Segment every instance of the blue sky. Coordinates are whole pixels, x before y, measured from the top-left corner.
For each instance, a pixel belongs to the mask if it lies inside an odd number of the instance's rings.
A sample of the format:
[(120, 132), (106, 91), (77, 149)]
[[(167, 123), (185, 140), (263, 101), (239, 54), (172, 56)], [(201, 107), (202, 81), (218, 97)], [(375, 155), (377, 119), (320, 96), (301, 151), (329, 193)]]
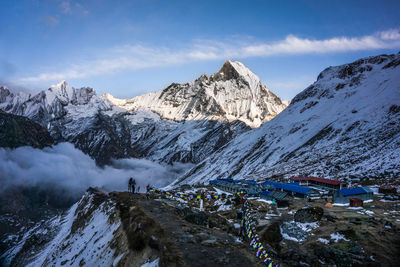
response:
[(268, 88), (284, 99), (290, 99), (315, 80), (319, 72), (329, 66), (350, 62), (361, 57), (385, 53), (397, 53), (400, 49), (400, 1), (216, 1), (159, 1), (47, 0), (13, 1), (0, 1), (0, 81), (13, 89), (25, 88), (33, 91), (46, 88), (62, 80), (66, 80), (74, 87), (91, 86), (99, 93), (108, 92), (117, 97), (126, 98), (152, 91), (160, 90), (172, 82), (186, 82), (194, 79), (204, 73), (211, 74), (217, 71), (227, 59), (240, 60), (262, 79)]

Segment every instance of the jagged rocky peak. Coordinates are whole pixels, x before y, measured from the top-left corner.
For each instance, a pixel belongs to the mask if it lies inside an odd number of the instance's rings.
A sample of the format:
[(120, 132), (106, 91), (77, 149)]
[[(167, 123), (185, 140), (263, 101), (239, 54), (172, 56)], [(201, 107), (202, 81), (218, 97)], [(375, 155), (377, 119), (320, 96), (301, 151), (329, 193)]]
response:
[(236, 61), (232, 62), (231, 60), (227, 60), (219, 71), (212, 76), (216, 80), (220, 80), (224, 81), (229, 80), (242, 78), (254, 80), (259, 82), (259, 78), (252, 72), (242, 63), (238, 61)]
[(161, 91), (140, 96), (127, 100), (117, 99), (109, 95), (102, 96), (114, 104), (128, 110), (146, 109), (157, 113), (163, 117), (168, 119), (179, 120), (207, 120), (230, 121), (240, 120), (252, 127), (258, 127), (264, 122), (270, 120), (284, 109), (287, 105), (278, 97), (270, 91), (261, 83), (259, 78), (243, 64), (239, 62), (227, 60), (219, 71), (210, 76), (204, 74), (194, 81), (183, 84), (173, 83)]
[(11, 93), (10, 92), (7, 87), (3, 86), (0, 86), (0, 103), (4, 102), (8, 96), (10, 96)]
[(74, 88), (67, 83), (68, 82), (64, 80), (59, 83), (50, 87), (46, 93), (50, 97), (49, 101), (53, 100), (52, 95), (53, 93), (57, 98), (59, 100), (65, 104), (69, 103), (77, 105), (87, 104), (90, 100), (96, 93), (94, 89), (89, 87), (83, 87), (78, 89)]

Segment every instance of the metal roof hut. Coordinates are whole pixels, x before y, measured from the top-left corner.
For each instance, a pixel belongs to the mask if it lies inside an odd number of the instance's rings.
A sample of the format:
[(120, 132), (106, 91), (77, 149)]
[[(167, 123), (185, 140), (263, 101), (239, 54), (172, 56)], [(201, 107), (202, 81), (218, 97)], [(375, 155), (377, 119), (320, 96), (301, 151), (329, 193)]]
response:
[(274, 191), (264, 191), (260, 192), (260, 198), (267, 200), (275, 200), (277, 203), (279, 208), (280, 207), (284, 204), (287, 206), (288, 205), (288, 201), (287, 197), (288, 193), (284, 191), (276, 190), (272, 190)]
[(317, 190), (307, 187), (300, 186), (292, 183), (283, 183), (268, 181), (266, 181), (263, 183), (271, 185), (275, 187), (275, 189), (279, 189), (286, 192), (292, 196), (295, 197), (305, 198), (316, 199), (321, 197), (320, 193)]
[(312, 185), (314, 186), (321, 187), (329, 189), (341, 189), (342, 185), (340, 181), (336, 180), (329, 179), (316, 177), (308, 176), (310, 177), (294, 177), (290, 178), (291, 181), (300, 183), (298, 184), (308, 186)]
[(271, 181), (266, 181), (260, 184), (259, 185), (262, 191), (271, 191), (275, 189), (275, 187), (273, 186), (274, 185), (269, 182)]
[(362, 207), (363, 205), (363, 200), (358, 198), (351, 198), (349, 199), (350, 207)]
[(226, 191), (233, 192), (234, 188), (237, 183), (238, 182), (230, 178), (222, 178), (220, 179), (212, 180), (208, 183), (222, 190)]
[(366, 187), (355, 187), (357, 188), (352, 188), (342, 189), (335, 191), (334, 196), (334, 203), (339, 204), (349, 204), (351, 198), (358, 198), (362, 200), (364, 201), (362, 202), (368, 201), (372, 201), (373, 199), (373, 192), (370, 188)]
[(252, 180), (243, 180), (239, 181), (238, 185), (240, 185), (239, 191), (244, 191), (249, 195), (258, 196), (262, 189), (257, 183), (256, 181)]

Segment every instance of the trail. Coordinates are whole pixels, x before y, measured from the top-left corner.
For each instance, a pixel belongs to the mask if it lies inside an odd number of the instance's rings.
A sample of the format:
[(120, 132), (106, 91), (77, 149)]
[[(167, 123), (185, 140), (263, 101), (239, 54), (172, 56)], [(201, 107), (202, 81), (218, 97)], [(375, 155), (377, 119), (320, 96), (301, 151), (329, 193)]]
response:
[(174, 206), (174, 201), (166, 200), (159, 200), (147, 199), (143, 196), (139, 194), (131, 195), (133, 202), (143, 210), (149, 217), (162, 226), (168, 239), (174, 244), (183, 257), (184, 265), (197, 267), (212, 266), (264, 266), (251, 253), (246, 244), (236, 241), (236, 237), (217, 228), (211, 228), (194, 224), (188, 222), (178, 215)]

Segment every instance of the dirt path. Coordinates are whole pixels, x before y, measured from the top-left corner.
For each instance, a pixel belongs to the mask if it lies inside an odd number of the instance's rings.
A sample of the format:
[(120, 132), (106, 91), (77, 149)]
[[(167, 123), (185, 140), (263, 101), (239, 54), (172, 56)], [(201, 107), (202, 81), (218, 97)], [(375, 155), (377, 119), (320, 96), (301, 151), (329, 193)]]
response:
[(176, 213), (174, 207), (160, 201), (154, 200), (148, 200), (139, 194), (133, 197), (137, 205), (141, 207), (146, 214), (153, 219), (163, 227), (168, 237), (176, 246), (181, 253), (187, 266), (201, 267), (208, 266), (266, 266), (253, 255), (247, 245), (236, 241), (236, 237), (216, 228), (211, 229), (207, 227), (193, 224), (186, 221)]

